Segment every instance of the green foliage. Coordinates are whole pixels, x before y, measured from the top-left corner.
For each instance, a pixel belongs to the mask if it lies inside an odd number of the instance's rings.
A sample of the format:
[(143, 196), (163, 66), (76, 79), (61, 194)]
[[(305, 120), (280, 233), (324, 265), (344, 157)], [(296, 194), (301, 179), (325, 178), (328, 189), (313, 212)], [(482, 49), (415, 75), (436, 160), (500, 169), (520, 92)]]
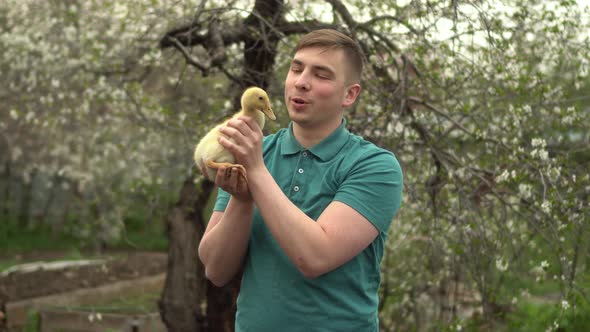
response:
[(516, 307), (515, 311), (509, 314), (507, 320), (507, 327), (506, 331), (513, 331), (530, 332), (543, 331), (550, 327), (557, 331), (564, 332), (570, 332), (585, 331), (590, 329), (590, 304), (584, 300), (578, 300), (576, 305), (565, 310), (562, 304), (542, 304), (524, 303)]
[(38, 332), (40, 328), (40, 316), (39, 312), (32, 310), (27, 313), (27, 318), (26, 323), (22, 331), (25, 332)]

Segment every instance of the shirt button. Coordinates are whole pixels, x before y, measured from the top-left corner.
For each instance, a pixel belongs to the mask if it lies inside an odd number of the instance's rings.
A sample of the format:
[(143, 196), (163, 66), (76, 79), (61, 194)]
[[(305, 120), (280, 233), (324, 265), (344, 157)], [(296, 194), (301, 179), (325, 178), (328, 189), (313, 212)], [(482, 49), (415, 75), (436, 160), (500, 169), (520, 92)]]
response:
[(302, 153), (303, 157), (307, 157), (308, 153), (305, 151)]
[(296, 186), (292, 189), (296, 192), (298, 192), (300, 188), (298, 187), (300, 186)]
[(304, 172), (304, 170), (300, 168), (298, 171), (299, 174), (300, 172), (300, 174)]

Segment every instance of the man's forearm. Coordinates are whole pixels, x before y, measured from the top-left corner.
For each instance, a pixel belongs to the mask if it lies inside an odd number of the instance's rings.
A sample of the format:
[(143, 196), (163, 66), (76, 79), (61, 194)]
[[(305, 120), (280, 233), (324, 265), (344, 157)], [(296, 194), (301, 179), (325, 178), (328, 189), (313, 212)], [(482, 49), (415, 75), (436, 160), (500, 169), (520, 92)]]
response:
[(256, 174), (251, 174), (249, 185), (253, 197), (269, 230), (295, 266), (305, 275), (309, 277), (314, 277), (322, 273), (324, 263), (329, 260), (329, 241), (328, 236), (321, 226), (303, 212), (288, 199), (265, 168)]
[(199, 246), (199, 256), (205, 267), (205, 272), (208, 278), (217, 286), (221, 286), (229, 282), (241, 267), (247, 250), (253, 214), (253, 203), (240, 201), (236, 199), (231, 198), (223, 215), (217, 224), (204, 235)]

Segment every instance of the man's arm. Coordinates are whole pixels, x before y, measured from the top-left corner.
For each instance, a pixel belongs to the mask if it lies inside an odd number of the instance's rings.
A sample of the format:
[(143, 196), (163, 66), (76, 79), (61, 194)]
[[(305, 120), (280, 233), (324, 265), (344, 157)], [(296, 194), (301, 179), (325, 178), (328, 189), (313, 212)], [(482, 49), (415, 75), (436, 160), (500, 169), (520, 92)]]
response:
[(249, 184), (251, 193), (268, 228), (286, 254), (303, 275), (309, 278), (314, 278), (326, 273), (342, 265), (360, 253), (377, 237), (378, 231), (374, 225), (353, 208), (343, 203), (336, 201), (329, 204), (316, 222), (305, 214), (286, 197), (265, 167), (255, 174), (249, 173)]
[(242, 266), (247, 250), (254, 207), (253, 202), (249, 194), (244, 194), (243, 188), (237, 195), (236, 187), (238, 183), (238, 173), (233, 169), (229, 177), (224, 176), (226, 170), (220, 169), (217, 174), (216, 183), (219, 187), (229, 192), (234, 192), (224, 212), (216, 211), (212, 214), (204, 234), (199, 245), (199, 256), (205, 267), (206, 277), (215, 285), (221, 287), (232, 279)]

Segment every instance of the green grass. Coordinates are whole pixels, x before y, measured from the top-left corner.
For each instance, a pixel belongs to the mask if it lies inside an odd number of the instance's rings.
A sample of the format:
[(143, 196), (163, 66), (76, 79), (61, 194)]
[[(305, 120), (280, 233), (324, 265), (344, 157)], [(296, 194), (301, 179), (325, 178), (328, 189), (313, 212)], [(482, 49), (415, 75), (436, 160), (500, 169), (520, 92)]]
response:
[[(40, 225), (33, 228), (25, 227), (20, 227), (16, 222), (9, 220), (0, 220), (0, 252), (4, 254), (23, 253), (39, 250), (74, 251), (83, 251), (87, 248), (92, 248), (89, 240), (81, 239), (67, 233), (53, 234), (49, 225)], [(121, 238), (108, 243), (108, 248), (121, 249), (146, 250), (166, 250), (167, 246), (167, 240), (164, 228), (159, 225), (154, 225), (146, 226), (144, 221), (137, 218), (126, 218), (125, 222), (126, 226)]]
[(66, 234), (52, 235), (51, 230), (49, 226), (42, 226), (34, 228), (22, 228), (15, 222), (8, 220), (0, 220), (0, 249), (3, 254), (7, 254), (28, 252), (36, 250), (73, 250), (82, 246), (82, 241)]
[(35, 332), (39, 331), (40, 320), (40, 316), (38, 312), (34, 310), (31, 310), (27, 312), (27, 318), (26, 323), (22, 331), (25, 332)]
[(14, 259), (8, 258), (10, 259), (0, 259), (0, 272), (2, 272), (11, 267), (17, 264), (20, 264), (20, 262)]
[[(52, 258), (47, 260), (73, 260), (97, 258), (96, 252), (91, 243), (68, 234), (52, 234), (50, 225), (42, 225), (32, 228), (19, 226), (16, 222), (9, 220), (0, 220), (0, 272), (14, 265), (29, 262), (27, 259), (17, 258), (17, 255), (25, 256), (30, 253), (39, 252), (46, 252), (57, 253), (53, 255), (47, 255)], [(132, 219), (125, 219), (126, 230), (121, 238), (107, 244), (107, 250), (115, 251), (165, 251), (167, 247), (167, 238), (163, 227), (156, 223), (146, 227), (144, 220), (138, 218)]]
[(109, 244), (109, 248), (114, 249), (118, 249), (125, 250), (123, 249), (152, 251), (164, 251), (167, 249), (168, 241), (164, 232), (164, 230), (128, 230), (120, 239)]
[(532, 332), (545, 331), (556, 322), (560, 328), (556, 331), (565, 332), (590, 331), (590, 305), (580, 301), (576, 307), (565, 310), (560, 309), (560, 304), (545, 304), (523, 303), (517, 306), (516, 310), (507, 316), (507, 331)]
[(160, 298), (162, 291), (158, 290), (156, 291), (151, 291), (145, 292), (139, 295), (129, 296), (123, 294), (117, 299), (109, 301), (99, 301), (90, 305), (71, 307), (67, 307), (68, 310), (95, 312), (106, 313), (133, 314), (146, 314), (158, 311), (157, 302)]

